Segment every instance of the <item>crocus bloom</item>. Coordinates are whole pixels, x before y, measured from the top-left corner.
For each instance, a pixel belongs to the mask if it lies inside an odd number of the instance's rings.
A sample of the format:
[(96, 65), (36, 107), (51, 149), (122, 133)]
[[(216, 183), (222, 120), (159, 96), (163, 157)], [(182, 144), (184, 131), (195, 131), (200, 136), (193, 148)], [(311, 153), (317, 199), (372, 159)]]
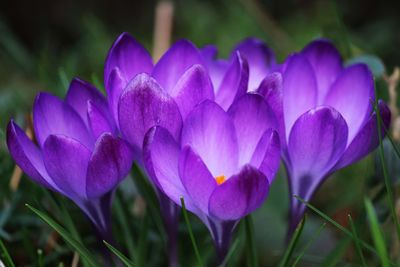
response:
[(238, 52), (247, 61), (249, 74), (247, 91), (251, 92), (256, 90), (266, 75), (277, 68), (278, 66), (276, 62), (274, 52), (260, 40), (255, 38), (247, 38), (236, 45), (228, 59), (218, 59), (217, 56), (218, 49), (213, 45), (208, 45), (201, 49), (201, 53), (203, 57), (213, 83), (215, 92), (217, 92), (221, 86), (221, 84), (226, 78), (228, 67), (235, 59)]
[[(236, 98), (246, 93), (248, 73), (246, 61), (241, 58), (240, 53), (236, 53), (232, 58), (232, 62), (227, 65), (226, 72), (218, 90), (215, 91), (204, 62), (203, 58), (198, 50), (191, 42), (184, 40), (176, 42), (162, 57), (154, 67), (151, 57), (144, 47), (137, 42), (127, 33), (123, 33), (116, 40), (110, 50), (105, 63), (104, 77), (109, 104), (116, 124), (123, 138), (129, 142), (134, 152), (135, 159), (143, 168), (142, 149), (145, 134), (152, 127), (158, 125), (169, 131), (175, 140), (180, 140), (183, 122), (194, 107), (206, 99), (217, 102), (228, 108)], [(162, 191), (158, 191), (162, 213), (170, 239), (175, 240), (174, 233), (176, 232), (178, 207), (166, 197)], [(173, 241), (169, 245), (169, 249), (174, 250), (175, 245)], [(175, 265), (174, 255), (170, 255), (172, 265)]]
[[(290, 189), (291, 211), (291, 224), (288, 232), (292, 232), (303, 216), (306, 206), (292, 196), (297, 195), (307, 201), (311, 199), (314, 193), (323, 181), (332, 173), (364, 157), (378, 146), (378, 137), (376, 117), (373, 107), (375, 101), (373, 76), (367, 66), (363, 64), (355, 64), (345, 68), (339, 54), (335, 47), (327, 40), (318, 40), (311, 43), (300, 52), (289, 57), (282, 68), (282, 76), (279, 72), (272, 74), (265, 79), (259, 89), (275, 112), (276, 116), (281, 118), (280, 135), (283, 148), (282, 152), (287, 171)], [(378, 107), (385, 126), (389, 127), (390, 113), (384, 102), (380, 101)]]
[(115, 127), (109, 114), (107, 102), (104, 96), (91, 85), (78, 79), (74, 79), (71, 83), (65, 101), (47, 93), (40, 93), (36, 98), (33, 110), (33, 125), (37, 144), (31, 141), (14, 121), (10, 121), (7, 130), (7, 144), (12, 157), (25, 173), (35, 182), (47, 188), (57, 192), (71, 199), (83, 210), (93, 223), (101, 239), (111, 241), (110, 211), (113, 191), (118, 184), (129, 172), (131, 167), (133, 156), (128, 144), (115, 135)]
[(161, 126), (154, 127), (147, 133), (144, 148), (144, 158), (146, 167), (150, 176), (159, 189), (177, 204), (181, 205), (180, 198), (183, 197), (187, 208), (201, 219), (210, 231), (215, 243), (220, 262), (224, 259), (228, 250), (231, 234), (238, 221), (259, 207), (266, 197), (271, 183), (279, 167), (280, 155), (279, 137), (275, 131), (276, 123), (275, 117), (272, 111), (266, 104), (262, 96), (255, 94), (246, 94), (232, 104), (227, 112), (214, 102), (206, 100), (195, 107), (188, 115), (183, 124), (181, 138), (177, 139), (174, 134)]

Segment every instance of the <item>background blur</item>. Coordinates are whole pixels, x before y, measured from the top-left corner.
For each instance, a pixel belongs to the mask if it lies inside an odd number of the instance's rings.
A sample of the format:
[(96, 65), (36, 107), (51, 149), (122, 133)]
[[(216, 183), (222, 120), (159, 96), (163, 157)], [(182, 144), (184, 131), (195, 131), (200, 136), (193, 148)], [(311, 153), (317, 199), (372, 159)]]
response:
[[(26, 116), (30, 112), (35, 94), (39, 91), (49, 91), (63, 98), (72, 77), (78, 76), (102, 88), (103, 63), (107, 52), (113, 41), (121, 32), (128, 31), (151, 51), (153, 47), (154, 12), (157, 1), (126, 1), (116, 0), (58, 1), (54, 0), (34, 1), (4, 1), (0, 2), (0, 159), (0, 238), (5, 241), (15, 261), (22, 266), (35, 266), (38, 257), (36, 249), (44, 249), (48, 266), (55, 266), (62, 260), (69, 266), (73, 254), (59, 237), (56, 245), (49, 245), (49, 238), (54, 233), (25, 207), (25, 203), (36, 204), (52, 211), (48, 200), (49, 194), (23, 177), (19, 189), (14, 193), (8, 188), (14, 165), (7, 153), (4, 130), (10, 118), (15, 118), (20, 125), (24, 125)], [(265, 41), (274, 50), (280, 62), (292, 51), (300, 50), (305, 44), (318, 37), (331, 38), (339, 48), (346, 61), (362, 61), (368, 63), (376, 76), (380, 96), (386, 99), (387, 93), (382, 78), (383, 73), (390, 74), (395, 66), (400, 65), (400, 1), (357, 0), (353, 1), (285, 0), (268, 1), (246, 0), (176, 0), (175, 5), (172, 39), (188, 38), (198, 46), (213, 43), (220, 47), (220, 56), (227, 56), (235, 43), (249, 36), (255, 36)], [(313, 204), (347, 226), (347, 214), (351, 213), (356, 221), (359, 216), (362, 223), (363, 196), (374, 194), (381, 177), (375, 170), (374, 155), (340, 172), (330, 179), (317, 194)], [(281, 172), (264, 207), (258, 211), (254, 219), (259, 260), (262, 266), (275, 266), (282, 254), (286, 226), (287, 206), (287, 196), (285, 174)], [(355, 258), (355, 253), (349, 240), (328, 225), (307, 252), (299, 265), (306, 266), (329, 266), (350, 264)], [(151, 232), (151, 226), (143, 255), (144, 260), (151, 258), (158, 251), (161, 256), (149, 262), (147, 266), (160, 265), (165, 261), (161, 246)], [(198, 221), (193, 217), (197, 237), (200, 241), (202, 254), (213, 254), (208, 234)], [(310, 213), (302, 239), (303, 244), (308, 241), (322, 223), (320, 218)], [(189, 265), (194, 256), (188, 237), (183, 233), (181, 237), (181, 254), (186, 250), (183, 261)], [(241, 266), (246, 245), (239, 226), (237, 235), (240, 241), (237, 255), (233, 259), (234, 264)], [(136, 215), (128, 214), (135, 240), (141, 226)], [(134, 192), (122, 192), (122, 200), (130, 207), (138, 200)], [(70, 202), (65, 201), (73, 221), (81, 222), (83, 217)], [(90, 226), (85, 220), (80, 229), (85, 235), (85, 242), (90, 246), (93, 242), (90, 232)], [(383, 207), (378, 212), (383, 223), (389, 211)], [(120, 235), (117, 239), (124, 240), (124, 233)], [(395, 172), (394, 179), (399, 176)]]

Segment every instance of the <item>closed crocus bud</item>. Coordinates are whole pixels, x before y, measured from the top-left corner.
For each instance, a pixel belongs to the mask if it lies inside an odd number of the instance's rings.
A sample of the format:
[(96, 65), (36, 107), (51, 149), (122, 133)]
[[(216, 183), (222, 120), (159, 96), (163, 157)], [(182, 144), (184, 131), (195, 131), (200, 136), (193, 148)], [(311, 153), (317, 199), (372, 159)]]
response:
[(214, 240), (220, 264), (225, 257), (228, 250), (232, 233), (239, 220), (252, 212), (260, 206), (267, 196), (269, 189), (278, 169), (280, 160), (280, 147), (278, 135), (275, 130), (277, 123), (274, 115), (261, 96), (256, 94), (245, 94), (226, 111), (217, 103), (206, 100), (195, 107), (188, 115), (183, 124), (181, 138), (177, 139), (169, 130), (161, 126), (156, 126), (149, 130), (145, 138), (144, 151), (144, 159), (146, 168), (155, 185), (177, 205), (181, 205), (180, 197), (184, 198), (187, 209), (197, 215), (208, 228)]
[(21, 169), (35, 182), (47, 188), (57, 192), (69, 198), (81, 208), (93, 223), (101, 239), (112, 241), (110, 219), (111, 203), (114, 189), (129, 172), (132, 164), (133, 155), (127, 142), (116, 136), (116, 129), (109, 111), (106, 99), (95, 87), (79, 79), (74, 79), (69, 88), (65, 101), (47, 93), (40, 93), (36, 98), (33, 110), (33, 119), (34, 131), (37, 143), (31, 141), (14, 121), (10, 121), (7, 130), (7, 144), (11, 155)]
[[(379, 145), (376, 115), (373, 108), (375, 100), (373, 75), (365, 64), (355, 64), (344, 68), (342, 60), (336, 48), (328, 40), (318, 40), (311, 43), (300, 52), (290, 56), (285, 62), (280, 73), (271, 74), (265, 79), (259, 89), (277, 116), (281, 118), (280, 127), (282, 154), (286, 167), (290, 189), (290, 200), (291, 204), (289, 233), (291, 234), (305, 213), (306, 206), (292, 196), (297, 195), (307, 201), (311, 199), (314, 193), (330, 174), (361, 159), (375, 149)], [(385, 127), (389, 127), (390, 117), (390, 112), (385, 104), (379, 100), (378, 107)]]

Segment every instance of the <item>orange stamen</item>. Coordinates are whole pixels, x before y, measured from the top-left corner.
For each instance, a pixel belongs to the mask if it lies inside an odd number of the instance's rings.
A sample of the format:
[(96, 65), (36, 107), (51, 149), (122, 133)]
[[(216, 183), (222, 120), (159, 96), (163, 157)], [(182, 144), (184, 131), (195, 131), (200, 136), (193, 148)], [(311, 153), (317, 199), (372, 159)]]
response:
[(223, 175), (215, 177), (217, 184), (220, 185), (226, 181), (226, 177)]

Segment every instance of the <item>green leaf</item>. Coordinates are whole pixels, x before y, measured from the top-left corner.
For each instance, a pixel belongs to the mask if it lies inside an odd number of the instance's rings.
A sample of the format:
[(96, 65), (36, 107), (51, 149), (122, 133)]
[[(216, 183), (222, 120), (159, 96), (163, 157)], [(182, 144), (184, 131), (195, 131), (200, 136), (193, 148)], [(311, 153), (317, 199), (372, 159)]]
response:
[(37, 250), (38, 262), (38, 267), (44, 267), (43, 258), (43, 251), (40, 249)]
[(25, 204), (28, 208), (57, 232), (61, 235), (64, 240), (80, 254), (80, 256), (88, 262), (92, 267), (100, 266), (97, 262), (93, 255), (93, 253), (91, 252), (78, 241), (67, 231), (59, 224), (43, 212), (33, 207), (28, 204)]
[(303, 218), (296, 228), (295, 232), (294, 232), (292, 237), (281, 261), (279, 265), (279, 267), (286, 267), (288, 266), (295, 248), (298, 242), (302, 232), (304, 228), (305, 222), (305, 217), (303, 217)]
[(349, 220), (353, 235), (355, 238), (355, 240), (354, 241), (357, 253), (363, 266), (365, 267), (367, 266), (365, 262), (364, 255), (363, 257), (362, 249), (359, 242), (357, 233), (356, 228), (352, 219), (351, 215), (349, 214), (348, 213)]
[(188, 230), (189, 234), (196, 257), (200, 266), (204, 266), (198, 249), (192, 229), (189, 219), (185, 204), (184, 199), (185, 198), (181, 197), (181, 202), (183, 214)]
[(339, 266), (338, 264), (341, 259), (342, 259), (343, 255), (346, 251), (351, 242), (351, 238), (350, 237), (346, 237), (342, 239), (338, 244), (329, 254), (325, 259), (321, 266), (326, 267), (332, 267)]
[(246, 245), (247, 251), (248, 266), (252, 267), (256, 267), (258, 266), (257, 253), (255, 245), (253, 224), (252, 222), (251, 215), (247, 215), (245, 219), (246, 239), (247, 247)]
[(368, 218), (370, 222), (370, 227), (375, 246), (377, 250), (381, 263), (383, 267), (389, 267), (390, 265), (384, 239), (381, 230), (379, 226), (378, 220), (374, 209), (372, 203), (369, 199), (365, 199), (365, 205), (367, 213)]
[(227, 255), (221, 265), (222, 266), (226, 266), (233, 255), (236, 251), (240, 242), (240, 240), (238, 237), (233, 243)]
[(2, 252), (4, 259), (6, 263), (6, 266), (15, 267), (15, 264), (14, 264), (12, 259), (2, 240), (0, 238), (0, 248)]
[(114, 254), (123, 262), (125, 266), (130, 267), (135, 267), (136, 265), (130, 260), (125, 256), (118, 250), (110, 244), (107, 242), (103, 240), (103, 242), (110, 251)]

